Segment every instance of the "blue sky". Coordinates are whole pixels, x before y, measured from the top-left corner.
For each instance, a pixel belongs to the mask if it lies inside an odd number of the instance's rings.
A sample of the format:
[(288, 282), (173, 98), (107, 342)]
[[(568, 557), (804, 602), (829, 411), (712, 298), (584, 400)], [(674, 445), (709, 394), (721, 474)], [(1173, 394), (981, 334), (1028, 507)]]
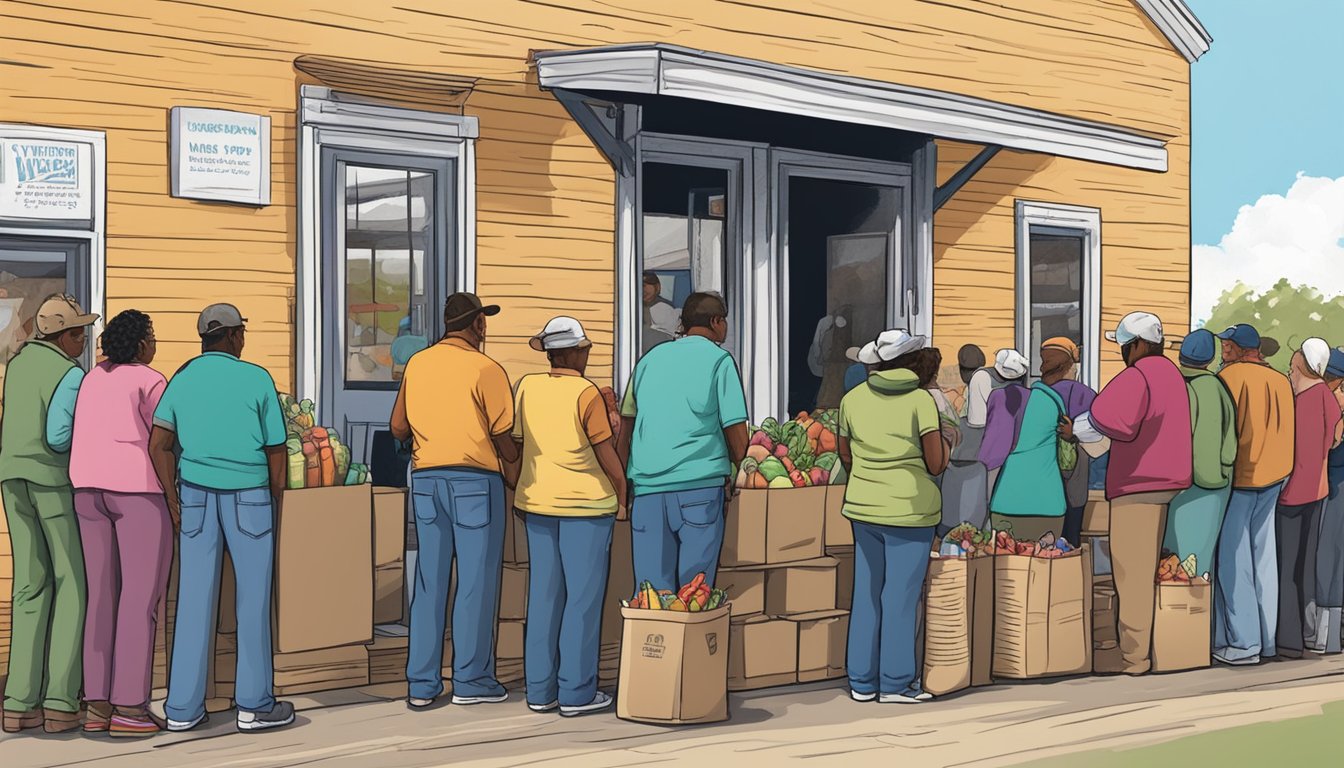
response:
[[(1282, 275), (1298, 283), (1315, 277), (1316, 287), (1329, 294), (1344, 293), (1344, 174), (1344, 0), (1186, 0), (1214, 38), (1211, 51), (1192, 67), (1193, 109), (1192, 210), (1195, 250), (1192, 319), (1206, 315), (1208, 299), (1227, 287), (1226, 280), (1239, 276), (1257, 288), (1277, 277), (1271, 264), (1313, 262), (1311, 270), (1285, 268)], [(1254, 207), (1237, 219), (1242, 206)]]

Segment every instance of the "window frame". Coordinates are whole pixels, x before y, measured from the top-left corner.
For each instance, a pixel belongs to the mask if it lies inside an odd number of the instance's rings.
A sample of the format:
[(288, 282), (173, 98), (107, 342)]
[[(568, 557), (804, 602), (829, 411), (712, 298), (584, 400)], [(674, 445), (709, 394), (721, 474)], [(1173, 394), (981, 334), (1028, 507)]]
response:
[(1018, 350), (1030, 358), (1031, 330), (1031, 237), (1032, 233), (1081, 237), (1083, 241), (1082, 286), (1082, 345), (1079, 380), (1096, 391), (1100, 384), (1102, 217), (1100, 208), (1054, 203), (1019, 200), (1015, 200), (1015, 270), (1016, 274), (1015, 335)]

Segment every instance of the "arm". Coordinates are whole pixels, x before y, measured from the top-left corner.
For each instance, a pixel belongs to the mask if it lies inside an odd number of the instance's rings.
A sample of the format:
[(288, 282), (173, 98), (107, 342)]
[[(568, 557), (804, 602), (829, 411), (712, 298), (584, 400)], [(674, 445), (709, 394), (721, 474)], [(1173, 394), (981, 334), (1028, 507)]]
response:
[(611, 484), (618, 503), (617, 520), (627, 519), (628, 514), (626, 508), (628, 496), (625, 468), (618, 455), (606, 404), (600, 392), (595, 386), (591, 386), (581, 394), (578, 404), (580, 419), (585, 435), (592, 446), (599, 465)]
[(402, 385), (399, 387), (390, 419), (390, 430), (394, 438), (402, 442), (409, 440), (412, 435), (411, 429), (407, 415), (405, 399), (405, 379), (403, 374)]
[(839, 437), (837, 453), (840, 461), (845, 470), (847, 476), (852, 475), (852, 454), (850, 442), (850, 438), (846, 436)]
[(745, 456), (749, 442), (748, 428), (746, 422), (741, 422), (722, 430), (728, 447), (729, 458), (735, 465), (740, 464)]
[[(275, 504), (275, 514), (279, 514), (285, 489), (288, 470), (288, 459), (286, 445), (287, 436), (279, 399), (274, 383), (267, 373), (265, 384), (266, 388), (259, 400), (259, 414), (261, 421), (263, 447), (267, 460), (270, 492)], [(344, 482), (342, 477), (338, 482)]]
[(499, 434), (493, 435), (491, 439), (496, 451), (500, 457), (502, 465), (506, 466), (517, 462), (520, 456), (520, 443), (515, 441), (510, 430)]
[(515, 419), (514, 395), (506, 374), (501, 366), (495, 365), (481, 379), (478, 392), (479, 402), (483, 403), (491, 430), (491, 441), (503, 465), (517, 461), (520, 455), (518, 445), (513, 438)]
[(65, 453), (70, 450), (73, 436), (75, 406), (80, 385), (84, 374), (81, 368), (74, 366), (61, 378), (48, 406), (45, 438), (48, 445), (54, 452)]
[(731, 358), (725, 354), (715, 373), (715, 382), (720, 422), (728, 450), (730, 460), (735, 464), (740, 464), (745, 455), (750, 438), (747, 425), (748, 411), (742, 384), (736, 367)]
[(990, 375), (987, 371), (982, 370), (976, 372), (967, 386), (966, 403), (967, 424), (972, 427), (985, 428), (987, 421), (987, 403), (991, 396), (992, 390), (992, 383)]
[(634, 393), (635, 386), (633, 377), (628, 385), (620, 407), (621, 425), (617, 443), (617, 449), (618, 455), (623, 465), (629, 467), (633, 432), (635, 427), (637, 411)]
[(982, 443), (977, 459), (990, 470), (997, 469), (1003, 465), (1012, 450), (1015, 433), (1015, 422), (1012, 415), (1008, 411), (1004, 389), (992, 393), (988, 401), (987, 416)]
[(950, 456), (947, 443), (940, 431), (936, 430), (921, 436), (924, 462), (931, 475), (941, 475), (947, 467)]
[(1146, 379), (1137, 368), (1128, 368), (1113, 379), (1094, 400), (1090, 414), (1090, 420), (1097, 431), (1117, 442), (1131, 442), (1137, 438), (1143, 419), (1149, 407), (1149, 396)]
[(285, 446), (283, 444), (276, 446), (268, 446), (264, 448), (267, 459), (270, 491), (275, 503), (275, 510), (278, 515), (286, 487), (287, 471), (287, 451)]
[(600, 466), (614, 488), (618, 504), (617, 520), (628, 520), (628, 490), (624, 467), (618, 455), (614, 441), (609, 439), (594, 445), (594, 450)]
[(173, 452), (176, 436), (175, 432), (168, 428), (156, 424), (153, 428), (150, 437), (149, 448), (150, 458), (156, 475), (163, 489), (173, 524), (176, 529), (180, 529), (180, 501), (178, 493), (176, 459)]

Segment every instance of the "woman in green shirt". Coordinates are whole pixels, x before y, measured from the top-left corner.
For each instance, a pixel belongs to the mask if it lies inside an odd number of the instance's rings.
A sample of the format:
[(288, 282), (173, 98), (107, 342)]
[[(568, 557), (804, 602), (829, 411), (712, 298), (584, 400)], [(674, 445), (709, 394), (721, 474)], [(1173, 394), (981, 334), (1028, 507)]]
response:
[(941, 517), (941, 496), (933, 478), (945, 470), (950, 450), (941, 432), (934, 396), (920, 386), (919, 367), (926, 341), (899, 329), (882, 333), (861, 363), (877, 367), (866, 382), (845, 395), (840, 406), (840, 458), (849, 474), (843, 514), (851, 520), (855, 543), (854, 590), (849, 632), (847, 667), (853, 700), (889, 703), (921, 703), (933, 697), (919, 689), (915, 647), (918, 609), (935, 529)]

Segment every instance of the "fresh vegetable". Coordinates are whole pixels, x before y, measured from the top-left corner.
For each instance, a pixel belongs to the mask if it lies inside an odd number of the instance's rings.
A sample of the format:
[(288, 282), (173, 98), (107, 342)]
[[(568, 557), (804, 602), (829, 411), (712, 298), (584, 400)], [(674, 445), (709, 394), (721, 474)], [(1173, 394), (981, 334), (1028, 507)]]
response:
[(748, 449), (746, 453), (746, 458), (754, 461), (758, 463), (766, 460), (772, 457), (771, 451), (765, 446), (760, 444), (753, 444)]
[(769, 483), (780, 477), (787, 477), (789, 471), (781, 461), (777, 458), (772, 457), (764, 461), (760, 462), (758, 471), (765, 479)]
[(676, 611), (683, 612), (700, 612), (717, 607), (725, 601), (723, 590), (711, 588), (702, 572), (675, 592), (668, 590), (657, 590), (647, 581), (643, 582), (632, 599), (621, 601), (622, 606), (639, 609)]

